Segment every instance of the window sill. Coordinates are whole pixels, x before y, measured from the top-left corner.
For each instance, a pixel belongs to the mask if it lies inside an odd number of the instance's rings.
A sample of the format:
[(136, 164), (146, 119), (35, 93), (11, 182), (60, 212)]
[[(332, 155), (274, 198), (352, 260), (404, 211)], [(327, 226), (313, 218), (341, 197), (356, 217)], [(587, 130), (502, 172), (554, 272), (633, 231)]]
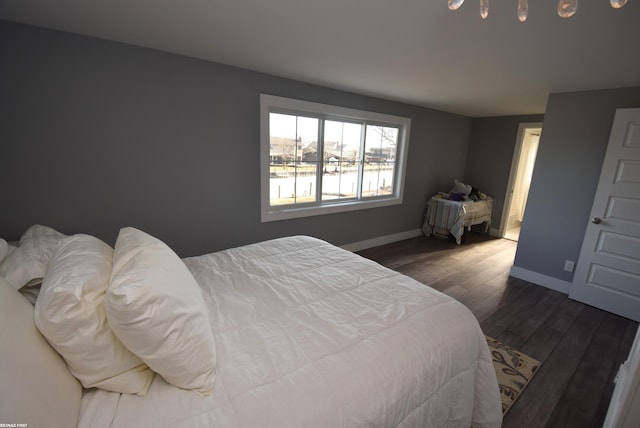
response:
[(368, 201), (353, 201), (332, 203), (320, 206), (298, 207), (292, 207), (288, 208), (284, 207), (267, 207), (262, 210), (261, 222), (268, 222), (330, 214), (368, 209), (377, 208), (402, 204), (402, 197), (387, 197), (385, 198), (378, 198)]

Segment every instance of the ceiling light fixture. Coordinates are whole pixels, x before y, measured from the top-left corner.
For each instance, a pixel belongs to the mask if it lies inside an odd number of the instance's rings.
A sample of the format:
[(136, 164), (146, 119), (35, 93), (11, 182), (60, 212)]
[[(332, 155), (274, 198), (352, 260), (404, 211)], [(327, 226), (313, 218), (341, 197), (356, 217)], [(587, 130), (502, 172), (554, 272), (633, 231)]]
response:
[[(572, 16), (576, 13), (578, 5), (578, 0), (558, 0), (557, 11), (558, 15), (563, 18), (567, 18)], [(517, 16), (519, 21), (523, 22), (527, 19), (528, 11), (528, 0), (517, 0)], [(489, 10), (489, 0), (480, 0), (480, 15), (484, 20), (488, 16)], [(464, 0), (448, 0), (448, 6), (450, 10), (457, 10), (464, 2)], [(627, 0), (610, 0), (611, 7), (618, 9), (626, 5)]]

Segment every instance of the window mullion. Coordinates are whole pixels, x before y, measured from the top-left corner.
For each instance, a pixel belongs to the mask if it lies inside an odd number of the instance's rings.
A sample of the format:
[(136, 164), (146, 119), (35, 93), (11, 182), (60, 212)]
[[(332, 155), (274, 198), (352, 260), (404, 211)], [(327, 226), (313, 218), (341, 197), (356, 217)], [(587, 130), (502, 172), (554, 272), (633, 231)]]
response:
[(360, 136), (359, 161), (357, 190), (356, 195), (356, 200), (362, 200), (362, 189), (364, 181), (365, 161), (365, 152), (366, 130), (366, 122), (363, 122), (362, 125)]
[(325, 117), (319, 118), (318, 135), (317, 157), (316, 180), (316, 201), (318, 205), (322, 205), (322, 190), (323, 182), (324, 160), (324, 137)]
[(299, 121), (299, 117), (296, 117), (295, 124), (294, 144), (293, 157), (294, 176), (293, 189), (294, 205), (298, 200), (298, 178), (299, 180), (297, 165), (296, 160), (297, 162), (297, 147), (299, 135), (298, 130)]

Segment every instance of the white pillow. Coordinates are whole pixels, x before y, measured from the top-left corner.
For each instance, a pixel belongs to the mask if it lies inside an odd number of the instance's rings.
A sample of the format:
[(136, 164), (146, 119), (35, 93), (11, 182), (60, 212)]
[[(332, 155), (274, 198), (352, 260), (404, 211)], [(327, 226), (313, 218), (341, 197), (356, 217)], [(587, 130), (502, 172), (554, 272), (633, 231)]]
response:
[(87, 388), (95, 387), (116, 392), (145, 395), (155, 374), (137, 357), (128, 350), (113, 333), (106, 320), (105, 296), (112, 268), (113, 248), (93, 236), (78, 234), (62, 240), (50, 260), (35, 307), (35, 321), (39, 330), (66, 361), (72, 374)]
[(81, 402), (82, 387), (70, 373), (64, 361), (39, 333), (34, 323), (34, 308), (8, 283), (0, 277), (0, 348), (2, 352), (0, 359), (0, 423), (23, 423), (31, 427), (75, 427), (78, 420)]
[(471, 193), (472, 189), (471, 185), (464, 184), (456, 179), (454, 181), (454, 185), (450, 191), (450, 194), (461, 193), (467, 196)]
[(205, 305), (199, 286), (183, 262), (168, 246), (161, 241), (139, 230), (132, 228), (122, 228), (115, 244), (111, 282), (107, 292), (107, 314), (109, 323), (118, 338), (153, 370), (158, 373), (169, 383), (180, 388), (193, 390), (202, 395), (210, 394), (214, 385), (216, 356), (213, 336)]
[(7, 241), (1, 238), (0, 239), (0, 264), (3, 260), (7, 256), (17, 248), (7, 243)]
[(31, 282), (32, 284), (40, 282), (44, 276), (48, 262), (56, 248), (59, 241), (67, 236), (48, 227), (37, 225), (32, 225), (21, 237), (19, 247), (6, 256), (0, 264), (0, 276), (4, 277), (15, 289), (19, 289)]

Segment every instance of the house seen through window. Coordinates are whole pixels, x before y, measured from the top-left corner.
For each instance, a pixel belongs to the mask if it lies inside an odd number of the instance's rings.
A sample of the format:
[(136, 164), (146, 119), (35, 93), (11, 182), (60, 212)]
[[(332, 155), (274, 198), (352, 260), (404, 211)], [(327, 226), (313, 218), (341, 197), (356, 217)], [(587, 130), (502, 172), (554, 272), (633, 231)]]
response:
[(394, 116), (277, 97), (261, 95), (262, 220), (266, 221), (375, 207), (401, 203), (404, 168), (409, 133), (410, 119)]

